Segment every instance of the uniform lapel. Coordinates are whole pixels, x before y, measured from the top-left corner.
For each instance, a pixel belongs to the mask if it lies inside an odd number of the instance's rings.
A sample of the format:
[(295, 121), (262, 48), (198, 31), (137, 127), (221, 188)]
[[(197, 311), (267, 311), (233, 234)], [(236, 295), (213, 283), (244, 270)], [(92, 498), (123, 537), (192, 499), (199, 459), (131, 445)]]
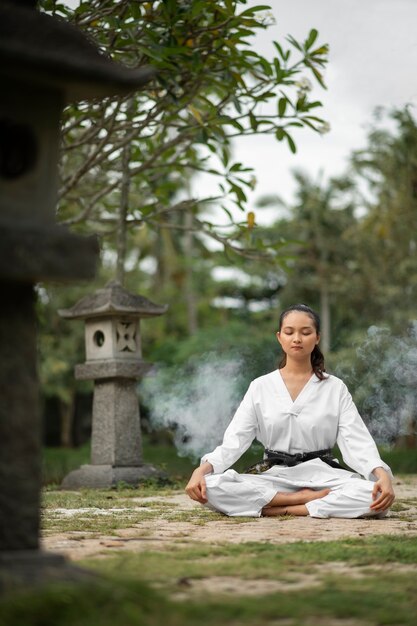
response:
[(296, 399), (293, 403), (291, 413), (297, 417), (308, 401), (313, 392), (315, 383), (317, 379), (314, 373), (312, 376), (302, 389)]
[(277, 370), (277, 385), (281, 396), (284, 396), (288, 402), (290, 409), (290, 413), (295, 416), (299, 414), (305, 405), (314, 389), (315, 382), (318, 380), (314, 373), (304, 386), (294, 401), (292, 399), (279, 370)]

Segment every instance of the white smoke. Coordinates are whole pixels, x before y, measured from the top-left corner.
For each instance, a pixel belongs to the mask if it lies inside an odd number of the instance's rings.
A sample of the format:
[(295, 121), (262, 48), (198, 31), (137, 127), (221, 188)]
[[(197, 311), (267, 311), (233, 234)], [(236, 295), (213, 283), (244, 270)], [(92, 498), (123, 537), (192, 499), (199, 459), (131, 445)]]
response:
[(150, 412), (150, 421), (153, 428), (167, 427), (173, 430), (177, 449), (181, 456), (189, 456), (197, 459), (205, 453), (214, 449), (222, 440), (224, 432), (243, 396), (244, 381), (242, 361), (227, 359), (214, 354), (207, 354), (198, 358), (197, 363), (189, 363), (184, 366), (175, 368), (161, 368), (154, 376), (146, 377), (141, 386), (142, 399)]
[[(141, 397), (150, 414), (150, 423), (153, 428), (168, 428), (173, 430), (176, 448), (181, 456), (190, 456), (195, 460), (214, 449), (222, 440), (224, 432), (243, 396), (248, 378), (248, 369), (241, 358), (226, 358), (211, 352), (177, 368), (161, 367), (155, 374), (145, 378), (141, 385)], [(347, 370), (341, 367), (335, 373), (343, 378), (352, 392), (360, 412), (376, 441), (381, 444), (393, 444), (399, 436), (415, 432), (417, 419), (417, 321), (412, 324), (408, 334), (403, 337), (394, 337), (388, 329), (373, 326), (368, 329), (366, 339), (357, 350), (355, 362)]]
[(377, 442), (386, 444), (393, 443), (400, 435), (410, 435), (415, 432), (417, 412), (417, 321), (414, 321), (406, 335), (402, 337), (394, 337), (388, 329), (373, 326), (368, 329), (366, 341), (357, 349), (357, 361), (350, 377), (350, 383), (362, 415)]

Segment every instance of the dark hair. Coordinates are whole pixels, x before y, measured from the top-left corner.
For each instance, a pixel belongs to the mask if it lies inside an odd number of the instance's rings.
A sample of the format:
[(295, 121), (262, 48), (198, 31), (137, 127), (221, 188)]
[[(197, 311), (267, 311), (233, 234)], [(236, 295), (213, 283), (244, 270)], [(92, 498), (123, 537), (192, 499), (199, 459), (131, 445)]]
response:
[[(285, 317), (290, 313), (295, 311), (307, 314), (313, 321), (317, 334), (320, 334), (320, 329), (321, 325), (319, 316), (315, 311), (305, 304), (296, 304), (290, 306), (281, 313), (279, 320), (279, 324), (278, 331), (280, 332)], [(327, 378), (324, 374), (325, 370), (324, 356), (317, 344), (311, 354), (311, 363), (314, 374), (321, 380)], [(282, 368), (286, 365), (286, 355), (285, 352), (278, 366), (278, 370)]]

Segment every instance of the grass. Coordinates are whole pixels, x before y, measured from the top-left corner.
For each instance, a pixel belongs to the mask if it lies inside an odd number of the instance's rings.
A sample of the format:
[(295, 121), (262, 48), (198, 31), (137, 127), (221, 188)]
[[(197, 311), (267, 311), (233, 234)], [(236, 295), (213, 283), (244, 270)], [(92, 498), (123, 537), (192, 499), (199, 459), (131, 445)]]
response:
[(417, 543), (416, 538), (385, 536), (326, 542), (298, 542), (291, 544), (274, 545), (269, 543), (254, 543), (214, 545), (191, 544), (186, 547), (173, 545), (169, 550), (156, 550), (136, 553), (125, 553), (102, 559), (90, 559), (82, 564), (89, 568), (112, 575), (122, 569), (127, 576), (149, 582), (167, 582), (185, 577), (228, 576), (237, 576), (243, 579), (265, 579), (276, 580), (286, 573), (304, 573), (313, 571), (318, 565), (335, 562), (360, 567), (393, 564), (401, 564), (415, 566), (417, 562)]
[(270, 626), (279, 624), (280, 620), (289, 619), (291, 625), (319, 623), (326, 624), (331, 619), (357, 619), (371, 625), (391, 624), (398, 626), (414, 626), (416, 605), (410, 580), (404, 577), (381, 577), (378, 591), (372, 581), (347, 581), (342, 578), (334, 578), (320, 589), (304, 590), (301, 597), (299, 592), (272, 594), (261, 599), (252, 597), (215, 600), (206, 599), (202, 602), (175, 603), (135, 581), (111, 579), (98, 585), (58, 587), (36, 594), (27, 594), (8, 599), (1, 603), (0, 626), (90, 626), (94, 624), (101, 626), (113, 626), (118, 623), (127, 626), (196, 626), (217, 626), (220, 622), (233, 626), (251, 624)]
[[(42, 507), (46, 509), (57, 508), (117, 508), (137, 506), (134, 502), (135, 499), (140, 498), (140, 506), (154, 506), (154, 502), (150, 503), (141, 499), (145, 497), (160, 497), (173, 494), (178, 490), (178, 484), (167, 488), (159, 488), (152, 483), (147, 483), (142, 484), (137, 488), (97, 489), (82, 489), (78, 491), (65, 491), (44, 489), (42, 499)], [(161, 500), (158, 504), (159, 507), (169, 507), (173, 505)]]
[(89, 462), (90, 454), (90, 445), (85, 445), (78, 448), (59, 448), (43, 447), (42, 468), (43, 484), (56, 486), (60, 484), (65, 476), (71, 471), (77, 469), (81, 465)]
[[(213, 521), (221, 521), (226, 524), (240, 524), (253, 521), (253, 518), (230, 518), (201, 507), (194, 508), (190, 511), (176, 510), (178, 506), (175, 502), (155, 499), (148, 501), (142, 500), (146, 496), (159, 496), (177, 493), (173, 487), (166, 489), (158, 489), (152, 484), (145, 484), (136, 489), (128, 489), (100, 490), (84, 489), (77, 492), (45, 489), (42, 496), (42, 529), (48, 533), (65, 532), (71, 531), (115, 535), (118, 528), (125, 528), (134, 527), (145, 522), (156, 519), (171, 522), (185, 522), (197, 525), (203, 525)], [(63, 510), (71, 510), (68, 515)]]
[[(415, 574), (379, 566), (398, 564), (415, 565), (417, 556), (416, 541), (408, 538), (394, 537), (379, 537), (334, 542), (308, 543), (274, 546), (259, 543), (210, 547), (198, 545), (162, 552), (150, 552), (88, 561), (84, 565), (102, 574), (95, 584), (53, 585), (34, 591), (9, 594), (0, 600), (0, 626), (112, 626), (116, 623), (125, 626), (155, 626), (162, 623), (168, 626), (216, 626), (220, 623), (235, 625), (277, 626), (284, 618), (292, 625), (305, 624), (326, 624), (335, 619), (358, 620), (372, 626), (383, 625), (414, 626), (417, 607)], [(283, 581), (306, 572), (315, 572), (319, 584), (312, 588), (253, 596), (245, 594), (245, 580), (257, 578)], [(242, 586), (241, 595), (213, 594), (195, 595), (183, 592), (182, 577), (193, 579), (216, 575), (240, 577)], [(349, 568), (344, 575), (319, 568), (322, 563), (332, 564), (336, 561), (351, 566), (368, 566), (359, 580), (349, 575)], [(177, 593), (176, 602), (169, 598)], [(159, 591), (152, 587), (159, 582)], [(179, 590), (183, 595), (182, 602), (178, 595)]]
[(383, 459), (392, 469), (394, 474), (417, 474), (417, 448), (392, 448), (390, 449), (381, 449), (381, 455)]
[[(279, 626), (283, 619), (288, 626), (327, 624), (334, 620), (349, 620), (370, 626), (414, 626), (417, 609), (416, 579), (417, 539), (404, 536), (376, 536), (325, 542), (301, 542), (277, 545), (257, 542), (238, 544), (211, 545), (175, 539), (161, 548), (135, 553), (125, 550), (85, 560), (81, 565), (98, 575), (95, 583), (49, 585), (37, 590), (11, 593), (0, 598), (0, 626), (113, 626), (118, 623), (127, 626), (216, 626), (225, 622), (230, 626)], [(173, 447), (153, 445), (144, 437), (144, 460), (164, 468), (170, 478), (170, 482), (151, 480), (134, 489), (120, 483), (115, 489), (68, 492), (51, 490), (67, 472), (90, 460), (88, 446), (78, 450), (45, 450), (44, 465), (45, 488), (43, 496), (43, 523), (48, 532), (79, 531), (74, 537), (117, 534), (118, 529), (135, 526), (138, 538), (144, 536), (155, 520), (191, 522), (198, 525), (220, 520), (224, 524), (245, 523), (246, 518), (228, 518), (202, 508), (186, 511), (159, 498), (182, 490), (194, 464), (187, 459), (180, 459)], [(413, 450), (382, 451), (383, 457), (397, 473), (410, 471), (417, 474), (417, 452)], [(230, 577), (241, 582), (242, 595), (227, 593), (225, 588), (215, 593), (198, 591), (198, 581), (208, 577)], [(278, 592), (253, 596), (245, 592), (245, 581), (274, 581), (286, 587)], [(394, 504), (393, 513), (398, 519), (417, 503), (416, 498), (408, 498)], [(260, 448), (250, 450), (235, 468), (240, 471), (260, 458)], [(317, 586), (291, 590), (291, 584), (312, 575)], [(70, 517), (57, 513), (56, 508), (84, 510)], [(153, 496), (153, 501), (143, 501), (143, 496)], [(400, 478), (407, 483), (407, 475)]]

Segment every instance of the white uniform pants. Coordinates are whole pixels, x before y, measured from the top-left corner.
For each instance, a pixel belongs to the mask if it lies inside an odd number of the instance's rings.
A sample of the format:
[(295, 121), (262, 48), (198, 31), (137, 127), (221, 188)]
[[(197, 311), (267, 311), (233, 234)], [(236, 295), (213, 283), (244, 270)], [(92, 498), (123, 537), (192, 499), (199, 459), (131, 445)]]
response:
[(240, 474), (231, 469), (221, 474), (213, 474), (206, 476), (208, 507), (230, 516), (246, 516), (257, 517), (261, 516), (262, 508), (270, 502), (277, 493), (294, 492), (306, 487), (317, 490), (331, 488), (330, 493), (323, 498), (314, 500), (305, 505), (311, 517), (324, 518), (332, 517), (353, 518), (376, 515), (370, 508), (374, 483), (350, 471), (330, 467), (319, 458), (291, 467), (275, 466), (260, 475)]

